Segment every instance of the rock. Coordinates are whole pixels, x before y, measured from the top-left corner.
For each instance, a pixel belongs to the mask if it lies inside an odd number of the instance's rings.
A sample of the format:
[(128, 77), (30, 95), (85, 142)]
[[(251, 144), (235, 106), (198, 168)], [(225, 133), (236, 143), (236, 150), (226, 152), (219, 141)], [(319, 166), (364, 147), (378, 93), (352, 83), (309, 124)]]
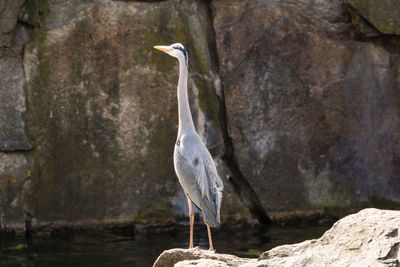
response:
[(226, 254), (220, 254), (207, 250), (203, 250), (198, 247), (191, 249), (172, 249), (164, 251), (157, 259), (152, 267), (162, 267), (185, 266), (189, 266), (193, 265), (200, 266), (237, 266), (248, 263), (252, 263), (256, 262), (256, 259), (240, 258), (232, 255)]
[(14, 30), (17, 25), (17, 20), (20, 9), (25, 0), (0, 0), (0, 47), (11, 47), (13, 39), (15, 34)]
[(400, 224), (400, 211), (365, 209), (357, 213), (350, 215), (338, 221), (319, 239), (309, 240), (296, 244), (279, 246), (261, 254), (258, 259), (245, 259), (230, 255), (216, 253), (199, 249), (174, 249), (163, 251), (152, 267), (189, 266), (207, 266), (214, 267), (218, 266), (265, 267), (294, 266), (298, 267), (329, 266), (380, 266), (395, 267), (399, 266), (400, 256), (399, 250), (400, 244), (399, 228)]
[(0, 48), (0, 151), (17, 151), (30, 150), (32, 146), (26, 134), (24, 117), (26, 112), (26, 108), (24, 86), (24, 76), (22, 58), (22, 47), (17, 47), (13, 48)]
[(15, 27), (17, 23), (17, 20), (20, 9), (25, 0), (2, 0), (4, 1), (0, 1), (0, 31), (3, 35), (4, 34), (11, 32)]
[[(37, 144), (36, 153), (32, 155), (32, 190), (38, 190), (31, 200), (37, 222), (68, 222), (96, 220), (102, 223), (133, 222), (147, 224), (175, 223), (179, 218), (187, 219), (187, 201), (174, 173), (172, 156), (177, 130), (177, 110), (176, 85), (178, 78), (178, 64), (176, 60), (153, 49), (153, 45), (183, 42), (189, 51), (190, 78), (189, 83), (190, 100), (197, 129), (215, 157), (224, 154), (224, 145), (219, 114), (220, 105), (216, 91), (218, 78), (208, 45), (211, 20), (206, 17), (208, 10), (200, 2), (176, 0), (151, 4), (146, 3), (102, 0), (93, 2), (63, 23), (41, 28), (33, 33), (33, 41), (25, 50), (25, 71), (27, 79), (27, 91), (30, 110), (28, 117), (28, 129)], [(237, 215), (247, 220), (249, 212)], [(235, 201), (228, 205), (241, 205), (240, 201)]]
[(358, 14), (356, 10), (349, 5), (347, 5), (347, 8), (352, 17), (352, 21), (357, 30), (367, 37), (376, 37), (382, 35), (379, 31), (374, 28), (369, 22), (360, 15)]
[(0, 231), (7, 229), (20, 229), (24, 227), (24, 212), (28, 208), (25, 202), (29, 184), (29, 166), (27, 158), (23, 153), (4, 153), (0, 152)]
[[(366, 201), (375, 196), (395, 201), (400, 199), (400, 184), (397, 178), (400, 174), (400, 165), (396, 163), (400, 153), (398, 115), (400, 111), (400, 92), (395, 80), (399, 56), (396, 41), (379, 39), (368, 43), (359, 41), (348, 14), (342, 1), (307, 1), (306, 5), (291, 1), (212, 1), (218, 59), (227, 115), (228, 134), (232, 140), (234, 153), (239, 169), (259, 197), (264, 210), (273, 218), (277, 218), (281, 211), (290, 211), (294, 213), (313, 210), (320, 211), (330, 207), (350, 207), (358, 201)], [(336, 7), (328, 9), (327, 5)]]
[[(380, 32), (386, 34), (393, 34), (400, 35), (400, 3), (395, 0), (345, 0), (346, 4), (352, 7), (356, 13), (360, 14), (364, 18), (371, 24)], [(357, 16), (358, 15), (353, 15), (353, 18)]]
[(400, 224), (400, 211), (395, 211), (372, 209), (366, 209), (354, 214), (346, 217), (340, 220), (320, 238), (315, 240), (310, 240), (297, 244), (280, 246), (263, 253), (255, 266), (352, 266), (399, 266), (400, 256), (399, 252), (400, 244), (400, 237), (398, 233)]
[(52, 29), (60, 27), (78, 15), (78, 13), (87, 8), (93, 3), (93, 0), (71, 0), (67, 1), (59, 0), (44, 0), (40, 2), (36, 1), (27, 0), (22, 7), (19, 13), (18, 19), (23, 22), (44, 29)]
[[(190, 71), (189, 87), (190, 101), (197, 129), (218, 162), (218, 169), (226, 185), (221, 220), (251, 223), (288, 218), (321, 216), (328, 211), (380, 204), (384, 206), (399, 207), (400, 195), (400, 117), (400, 66), (399, 37), (395, 35), (398, 19), (398, 5), (388, 1), (347, 1), (347, 7), (343, 0), (322, 1), (270, 0), (220, 1), (179, 0), (157, 1), (0, 0), (0, 151), (12, 152), (10, 158), (24, 150), (31, 178), (26, 190), (24, 206), (39, 224), (48, 221), (69, 224), (93, 221), (100, 223), (117, 222), (151, 224), (171, 223), (187, 219), (187, 206), (185, 196), (175, 176), (171, 157), (176, 134), (177, 116), (176, 89), (177, 61), (152, 49), (154, 44), (184, 43), (189, 51)], [(369, 38), (362, 36), (355, 27)]]
[(202, 267), (211, 267), (209, 266), (218, 267), (222, 267), (235, 266), (226, 263), (222, 261), (217, 260), (205, 259), (201, 259), (197, 260), (186, 260), (179, 262), (174, 265), (174, 267), (195, 266)]

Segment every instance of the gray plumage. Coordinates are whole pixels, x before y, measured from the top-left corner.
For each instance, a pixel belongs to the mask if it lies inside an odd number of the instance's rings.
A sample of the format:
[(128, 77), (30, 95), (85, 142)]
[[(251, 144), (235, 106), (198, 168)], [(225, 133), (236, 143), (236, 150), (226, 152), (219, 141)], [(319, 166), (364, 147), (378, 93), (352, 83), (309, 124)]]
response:
[(179, 78), (177, 91), (178, 101), (178, 111), (179, 121), (178, 134), (174, 151), (174, 163), (175, 171), (186, 195), (201, 211), (205, 223), (212, 227), (217, 227), (220, 223), (220, 210), (222, 198), (223, 184), (221, 179), (218, 174), (213, 160), (208, 150), (204, 144), (201, 138), (196, 132), (190, 110), (187, 92), (188, 60), (185, 48), (180, 44), (174, 44), (169, 46), (157, 46), (156, 48), (165, 52), (179, 59)]
[(222, 197), (223, 184), (218, 174), (212, 158), (209, 152), (203, 143), (199, 135), (195, 132), (185, 132), (178, 136), (174, 152), (174, 164), (176, 173), (185, 192), (188, 196), (200, 209), (205, 223), (212, 227), (217, 227), (220, 223), (220, 209)]

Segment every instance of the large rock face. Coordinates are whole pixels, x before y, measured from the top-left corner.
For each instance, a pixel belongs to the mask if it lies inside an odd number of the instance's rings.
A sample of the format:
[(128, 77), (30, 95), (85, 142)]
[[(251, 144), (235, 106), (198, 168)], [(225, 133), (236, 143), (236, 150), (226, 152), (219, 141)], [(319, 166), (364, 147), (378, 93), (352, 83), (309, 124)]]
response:
[(314, 208), (346, 206), (374, 195), (400, 201), (398, 178), (400, 174), (400, 166), (397, 162), (400, 156), (398, 115), (400, 111), (400, 94), (396, 80), (399, 58), (397, 45), (388, 41), (359, 42), (344, 5), (342, 1), (309, 1), (301, 5), (294, 1), (259, 1), (216, 1), (212, 2), (221, 77), (225, 95), (228, 131), (232, 139), (235, 155), (240, 169), (259, 196), (266, 211), (310, 209)]
[[(190, 80), (189, 87), (194, 119), (198, 130), (215, 156), (222, 155), (224, 149), (219, 117), (219, 103), (214, 85), (215, 71), (208, 46), (208, 32), (210, 25), (205, 7), (195, 1), (170, 1), (166, 3), (149, 4), (117, 1), (96, 1), (69, 18), (60, 17), (60, 21), (44, 20), (44, 26), (33, 34), (33, 40), (25, 50), (25, 69), (27, 77), (28, 103), (31, 109), (28, 115), (28, 129), (36, 145), (32, 158), (31, 212), (39, 222), (52, 221), (82, 221), (160, 223), (175, 222), (177, 216), (187, 216), (186, 199), (173, 171), (172, 155), (177, 129), (177, 112), (176, 85), (178, 78), (178, 64), (175, 59), (153, 49), (154, 45), (171, 43), (178, 40), (189, 47)], [(241, 206), (238, 198), (228, 205)]]
[(32, 143), (27, 136), (26, 127), (26, 102), (24, 89), (25, 83), (25, 78), (23, 66), (23, 46), (29, 41), (29, 29), (25, 26), (17, 22), (18, 13), (24, 1), (19, 0), (15, 1), (8, 0), (4, 0), (0, 2), (0, 231), (6, 227), (13, 228), (21, 228), (24, 218), (24, 189), (29, 183), (29, 166), (26, 152), (32, 149)]
[(192, 266), (205, 266), (212, 267), (223, 266), (260, 267), (270, 267), (291, 266), (295, 267), (332, 266), (376, 266), (397, 267), (400, 263), (400, 255), (399, 251), (400, 243), (399, 229), (400, 223), (400, 211), (395, 211), (372, 209), (365, 209), (358, 213), (346, 217), (340, 220), (319, 239), (309, 240), (296, 244), (279, 246), (261, 254), (258, 260), (241, 258), (231, 255), (213, 253), (208, 251), (203, 251), (199, 249), (173, 249), (163, 252), (154, 263), (153, 267)]
[(0, 229), (24, 224), (24, 216), (40, 223), (57, 222), (64, 224), (113, 223), (170, 223), (187, 217), (187, 201), (173, 172), (172, 154), (177, 128), (176, 86), (179, 66), (174, 59), (151, 48), (158, 44), (183, 43), (189, 52), (189, 96), (196, 127), (217, 160), (219, 170), (225, 184), (222, 221), (264, 222), (282, 215), (322, 213), (330, 208), (357, 208), (360, 201), (376, 200), (399, 208), (400, 197), (400, 89), (398, 18), (399, 8), (395, 1), (245, 0), (215, 0), (211, 1), (189, 0), (145, 1), (79, 0), (0, 0)]

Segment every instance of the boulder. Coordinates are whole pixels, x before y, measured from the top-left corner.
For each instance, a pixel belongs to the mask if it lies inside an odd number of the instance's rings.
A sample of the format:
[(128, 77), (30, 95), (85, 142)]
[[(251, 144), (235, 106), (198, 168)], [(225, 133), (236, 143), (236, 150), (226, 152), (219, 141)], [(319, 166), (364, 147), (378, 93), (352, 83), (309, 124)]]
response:
[(357, 30), (367, 37), (376, 37), (382, 35), (376, 28), (358, 13), (357, 12), (352, 6), (348, 5), (347, 6), (348, 11), (351, 15), (353, 24)]
[(400, 3), (395, 0), (345, 0), (346, 4), (350, 6), (354, 12), (351, 12), (353, 17), (355, 20), (357, 25), (357, 21), (359, 20), (358, 15), (367, 20), (369, 24), (373, 25), (378, 31), (384, 34), (391, 34), (400, 35)]
[(400, 263), (400, 252), (399, 254), (400, 242), (399, 230), (400, 222), (400, 211), (396, 211), (372, 209), (365, 209), (357, 213), (346, 217), (337, 222), (319, 239), (305, 241), (299, 244), (279, 246), (260, 255), (259, 260), (255, 266), (296, 266), (300, 267), (305, 266), (374, 266), (398, 267)]
[(223, 261), (218, 260), (206, 259), (199, 259), (197, 260), (186, 260), (179, 262), (174, 265), (174, 267), (196, 266), (199, 267), (207, 267), (211, 266), (218, 267), (225, 267), (234, 266), (231, 264), (229, 264)]
[(400, 93), (397, 86), (399, 54), (395, 40), (377, 39), (370, 42), (358, 42), (358, 34), (352, 24), (343, 1), (307, 1), (301, 4), (296, 1), (226, 1), (212, 1), (212, 8), (219, 66), (225, 99), (228, 134), (232, 141), (234, 155), (240, 171), (259, 197), (263, 208), (273, 219), (279, 217), (282, 211), (326, 210), (332, 207), (349, 207), (360, 201), (368, 201), (371, 197), (386, 198), (396, 202), (400, 200), (400, 184), (397, 178), (400, 174), (400, 166), (397, 162), (400, 154), (399, 135)]
[[(27, 118), (29, 131), (37, 146), (32, 157), (32, 177), (31, 190), (38, 193), (32, 196), (33, 214), (38, 223), (61, 222), (68, 224), (93, 220), (102, 223), (120, 223), (133, 222), (146, 224), (175, 223), (180, 217), (187, 220), (187, 201), (174, 173), (172, 155), (177, 132), (177, 107), (176, 86), (178, 79), (178, 62), (173, 58), (154, 49), (154, 45), (163, 45), (179, 42), (185, 44), (189, 52), (189, 95), (196, 127), (214, 156), (219, 157), (224, 153), (224, 145), (219, 114), (220, 110), (216, 69), (209, 47), (209, 32), (212, 27), (207, 8), (201, 2), (176, 0), (151, 4), (138, 2), (101, 0), (97, 1), (85, 1), (65, 18), (58, 22), (48, 18), (41, 20), (41, 26), (33, 35), (33, 40), (25, 49), (24, 61), (27, 84), (27, 100), (30, 110)], [(247, 220), (249, 213), (237, 208), (236, 217)], [(242, 207), (237, 197), (227, 198), (235, 201), (225, 204)], [(64, 1), (54, 1), (64, 6)]]
[(257, 259), (241, 258), (227, 254), (222, 254), (216, 253), (212, 251), (200, 249), (201, 248), (197, 247), (192, 249), (172, 249), (164, 251), (157, 259), (152, 267), (162, 267), (185, 266), (189, 266), (193, 265), (200, 266), (237, 266), (248, 263), (255, 263)]
[(25, 0), (3, 0), (1, 1), (0, 2), (0, 32), (4, 34), (7, 33), (11, 32), (15, 27), (17, 23), (17, 20), (20, 9)]
[(341, 266), (376, 266), (397, 267), (400, 263), (400, 238), (399, 234), (400, 218), (400, 211), (369, 209), (365, 209), (357, 213), (350, 215), (338, 221), (319, 239), (309, 240), (296, 244), (279, 246), (261, 254), (258, 259), (242, 259), (232, 255), (220, 254), (198, 249), (174, 249), (163, 251), (152, 267), (192, 266), (207, 266), (214, 267), (218, 266), (267, 267), (294, 266), (292, 267)]
[(7, 47), (11, 46), (14, 36), (14, 29), (16, 28), (17, 24), (18, 15), (21, 7), (26, 0), (0, 0), (0, 47), (7, 46)]

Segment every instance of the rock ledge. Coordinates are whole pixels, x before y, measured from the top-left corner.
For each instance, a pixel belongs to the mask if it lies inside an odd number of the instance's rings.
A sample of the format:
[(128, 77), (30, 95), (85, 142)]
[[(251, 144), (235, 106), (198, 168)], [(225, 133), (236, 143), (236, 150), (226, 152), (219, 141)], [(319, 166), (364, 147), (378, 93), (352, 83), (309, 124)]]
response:
[(164, 251), (158, 258), (152, 267), (160, 267), (183, 266), (190, 266), (195, 265), (199, 267), (202, 266), (241, 266), (248, 263), (256, 263), (257, 259), (239, 258), (239, 257), (227, 254), (220, 254), (210, 251), (201, 249), (198, 247), (191, 249), (172, 249)]
[(296, 244), (279, 246), (261, 254), (258, 259), (240, 258), (232, 255), (215, 253), (197, 248), (191, 249), (172, 249), (163, 252), (155, 262), (153, 267), (190, 266), (212, 266), (216, 267), (233, 266), (249, 267), (254, 266), (260, 267), (265, 266), (297, 266), (371, 266), (400, 267), (400, 238), (399, 234), (400, 220), (400, 211), (372, 209), (365, 209), (357, 213), (350, 215), (338, 221), (318, 239), (309, 240)]

